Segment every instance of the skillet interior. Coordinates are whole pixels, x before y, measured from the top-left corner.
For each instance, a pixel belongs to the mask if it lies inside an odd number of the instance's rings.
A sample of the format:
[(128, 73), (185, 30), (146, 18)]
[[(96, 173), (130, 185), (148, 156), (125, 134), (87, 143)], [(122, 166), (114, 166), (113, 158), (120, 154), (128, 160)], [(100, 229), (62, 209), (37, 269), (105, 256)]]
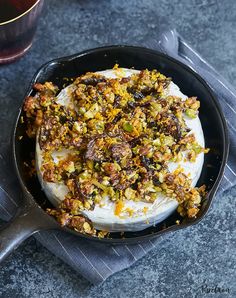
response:
[[(142, 231), (125, 233), (121, 237), (120, 233), (111, 233), (112, 242), (120, 242), (119, 239), (126, 239), (135, 241), (158, 235), (170, 230), (174, 230), (188, 226), (198, 222), (202, 219), (209, 207), (215, 192), (222, 176), (228, 153), (228, 140), (225, 122), (221, 111), (215, 98), (207, 84), (195, 73), (187, 67), (173, 59), (156, 51), (138, 47), (120, 46), (114, 46), (91, 50), (72, 56), (54, 60), (42, 66), (33, 79), (26, 95), (33, 95), (32, 86), (35, 82), (40, 82), (51, 81), (60, 87), (69, 83), (68, 79), (72, 79), (79, 75), (89, 71), (97, 71), (111, 68), (117, 63), (122, 67), (140, 69), (157, 69), (166, 76), (170, 76), (173, 80), (180, 88), (183, 93), (190, 96), (197, 96), (201, 103), (200, 114), (200, 118), (205, 136), (206, 147), (210, 148), (210, 152), (206, 155), (202, 172), (197, 185), (206, 184), (208, 192), (207, 198), (203, 202), (202, 206), (197, 218), (193, 220), (187, 219), (182, 219), (176, 212), (163, 222), (154, 227), (151, 227)], [(37, 203), (44, 209), (51, 206), (41, 188), (37, 178), (33, 178), (29, 179), (27, 166), (25, 166), (25, 162), (29, 162), (34, 156), (35, 148), (35, 142), (28, 139), (25, 133), (25, 123), (21, 123), (20, 118), (25, 114), (21, 111), (16, 125), (15, 148), (17, 167), (23, 183), (27, 188)], [(73, 231), (66, 228), (66, 230), (78, 235), (79, 233)], [(181, 221), (181, 225), (176, 225), (176, 219)], [(111, 239), (105, 239), (102, 241), (111, 241)], [(20, 135), (24, 137), (19, 141)], [(85, 238), (95, 238), (89, 236)]]

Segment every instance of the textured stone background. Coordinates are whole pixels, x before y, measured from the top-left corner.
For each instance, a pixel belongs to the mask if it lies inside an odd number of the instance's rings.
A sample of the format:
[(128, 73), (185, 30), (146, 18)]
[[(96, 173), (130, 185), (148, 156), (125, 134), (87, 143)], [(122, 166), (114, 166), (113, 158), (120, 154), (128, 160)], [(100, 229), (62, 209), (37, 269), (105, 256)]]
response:
[[(0, 266), (0, 297), (153, 297), (236, 297), (236, 254), (235, 207), (236, 188), (215, 199), (212, 207), (206, 218), (198, 225), (165, 237), (160, 241), (159, 246), (132, 267), (109, 278), (104, 284), (94, 287), (45, 249), (32, 238), (26, 241)], [(83, 49), (110, 44), (126, 43), (135, 44), (141, 43), (148, 37), (155, 37), (157, 31), (163, 29), (167, 24), (176, 28), (189, 42), (193, 46), (233, 84), (236, 85), (236, 31), (235, 27), (236, 19), (236, 0), (230, 0), (155, 0), (96, 0), (51, 0), (46, 2), (45, 10), (41, 19), (35, 41), (31, 50), (23, 59), (11, 65), (0, 67), (0, 120), (1, 142), (8, 139), (17, 109), (21, 102), (30, 79), (38, 67), (49, 59), (77, 52)], [(226, 288), (230, 288), (230, 294), (203, 294), (200, 286), (204, 284), (213, 287), (217, 285)]]

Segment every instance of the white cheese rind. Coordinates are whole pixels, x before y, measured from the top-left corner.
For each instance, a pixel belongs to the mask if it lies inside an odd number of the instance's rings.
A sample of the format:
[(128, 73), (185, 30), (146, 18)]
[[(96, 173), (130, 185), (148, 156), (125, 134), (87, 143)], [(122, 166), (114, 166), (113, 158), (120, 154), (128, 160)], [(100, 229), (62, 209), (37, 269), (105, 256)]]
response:
[[(157, 198), (154, 203), (136, 202), (129, 200), (125, 200), (125, 208), (129, 208), (134, 211), (133, 215), (123, 214), (119, 217), (114, 214), (115, 204), (108, 198), (104, 198), (103, 207), (96, 205), (93, 211), (83, 211), (83, 214), (89, 217), (96, 229), (111, 231), (139, 231), (156, 224), (164, 220), (176, 209), (178, 205), (177, 201), (162, 194), (157, 194)], [(40, 149), (38, 141), (36, 143), (36, 162), (37, 172), (40, 182), (45, 193), (48, 198), (55, 207), (63, 200), (68, 191), (68, 187), (61, 183), (55, 183), (45, 182), (42, 178), (41, 166), (42, 162), (42, 153)], [(200, 176), (204, 160), (204, 154), (202, 153), (197, 156), (196, 162), (186, 162), (182, 161), (178, 163), (169, 163), (168, 167), (172, 173), (180, 164), (186, 174), (189, 174), (192, 180), (192, 186), (195, 186)], [(197, 142), (204, 147), (204, 136), (199, 118), (191, 119), (187, 117), (185, 119), (187, 125), (195, 135)], [(108, 70), (97, 72), (109, 78), (123, 77), (127, 77), (134, 73), (138, 73), (140, 71), (129, 69)], [(70, 95), (73, 90), (73, 85), (70, 85), (61, 91), (58, 97), (58, 103), (67, 106), (73, 107), (73, 104), (70, 99)], [(187, 98), (172, 81), (167, 90), (167, 94), (181, 97), (181, 98), (185, 99)], [(68, 154), (68, 150), (55, 153), (57, 157), (59, 156), (64, 157)], [(144, 214), (143, 210), (144, 207), (148, 209)], [(56, 156), (53, 160), (56, 162)]]

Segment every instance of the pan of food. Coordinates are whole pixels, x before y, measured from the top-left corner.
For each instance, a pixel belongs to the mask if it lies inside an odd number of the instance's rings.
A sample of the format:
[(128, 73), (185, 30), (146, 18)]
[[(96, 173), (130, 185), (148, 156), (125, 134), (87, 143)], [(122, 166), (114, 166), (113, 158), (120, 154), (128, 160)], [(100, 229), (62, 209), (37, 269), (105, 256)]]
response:
[(139, 243), (148, 239), (198, 223), (204, 216), (209, 208), (221, 180), (228, 155), (229, 142), (225, 120), (215, 95), (205, 81), (196, 73), (188, 67), (174, 59), (156, 51), (141, 47), (127, 46), (109, 46), (90, 50), (67, 57), (56, 59), (47, 63), (40, 68), (32, 80), (17, 118), (13, 135), (13, 156), (17, 175), (22, 188), (21, 206), (16, 215), (0, 232), (0, 261), (4, 258), (25, 239), (39, 230), (59, 229), (90, 241), (97, 241), (110, 244)]

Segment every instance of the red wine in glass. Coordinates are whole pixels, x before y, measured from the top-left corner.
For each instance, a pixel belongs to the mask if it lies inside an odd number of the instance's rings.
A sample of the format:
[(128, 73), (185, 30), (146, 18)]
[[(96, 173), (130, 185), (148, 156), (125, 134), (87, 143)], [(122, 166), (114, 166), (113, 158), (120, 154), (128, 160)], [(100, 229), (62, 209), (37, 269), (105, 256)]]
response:
[(32, 44), (33, 39), (36, 29), (37, 23), (43, 4), (44, 0), (0, 0), (0, 63), (8, 63), (13, 61), (20, 57), (29, 49)]

